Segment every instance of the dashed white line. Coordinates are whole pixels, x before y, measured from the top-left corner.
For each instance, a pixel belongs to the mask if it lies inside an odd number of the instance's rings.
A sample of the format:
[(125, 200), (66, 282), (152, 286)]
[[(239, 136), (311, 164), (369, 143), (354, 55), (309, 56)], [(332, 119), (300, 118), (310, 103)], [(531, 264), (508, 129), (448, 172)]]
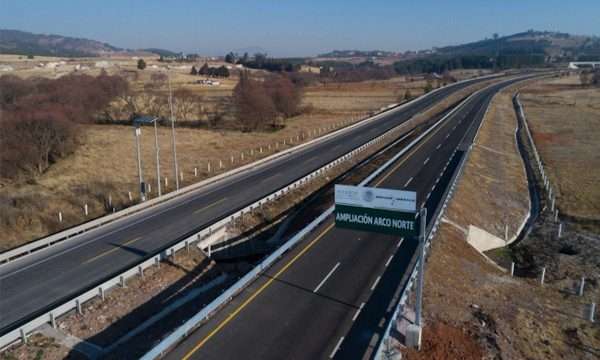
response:
[(448, 134), (447, 133), (446, 138), (449, 138), (450, 134)]
[(339, 340), (335, 347), (331, 353), (329, 357), (329, 358), (333, 358), (341, 345), (344, 339), (343, 335)]
[(405, 183), (404, 187), (408, 186), (413, 179), (413, 177), (412, 177)]
[(441, 146), (441, 144), (438, 144), (436, 148), (437, 149), (439, 150)]
[(364, 301), (357, 310), (354, 315), (352, 319), (353, 323), (355, 321), (362, 310), (365, 304)]
[(322, 286), (333, 273), (339, 266), (340, 264), (340, 262), (338, 262), (325, 277), (318, 285), (313, 291), (313, 293), (316, 293)]
[(380, 277), (379, 275), (373, 284), (371, 288), (371, 291), (373, 291), (377, 285), (381, 278), (381, 274)]
[(388, 267), (391, 262), (391, 259), (392, 261), (394, 255), (391, 255), (387, 261), (385, 265), (385, 267)]
[(404, 239), (405, 238), (401, 238), (398, 242), (396, 246), (398, 248), (400, 247)]
[(424, 165), (427, 164), (430, 159), (430, 157), (429, 157), (424, 161)]

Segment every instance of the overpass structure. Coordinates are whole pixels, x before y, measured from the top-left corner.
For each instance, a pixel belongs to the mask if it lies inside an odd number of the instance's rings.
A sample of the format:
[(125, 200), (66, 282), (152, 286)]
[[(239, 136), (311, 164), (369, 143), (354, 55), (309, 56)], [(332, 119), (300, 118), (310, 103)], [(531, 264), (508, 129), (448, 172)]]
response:
[(583, 61), (579, 62), (570, 62), (568, 66), (569, 69), (593, 68), (596, 69), (600, 68), (600, 61)]

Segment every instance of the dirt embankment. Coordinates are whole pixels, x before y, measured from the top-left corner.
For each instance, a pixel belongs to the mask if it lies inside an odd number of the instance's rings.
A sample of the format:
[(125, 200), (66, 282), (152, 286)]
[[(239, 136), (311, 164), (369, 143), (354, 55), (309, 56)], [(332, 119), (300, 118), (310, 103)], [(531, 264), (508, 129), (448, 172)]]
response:
[[(515, 143), (516, 118), (511, 103), (512, 89), (495, 97), (469, 159), (455, 194), (445, 216), (456, 224), (443, 223), (432, 243), (432, 250), (427, 264), (425, 278), (424, 312), (425, 320), (423, 350), (419, 352), (405, 351), (408, 359), (455, 358), (528, 359), (596, 359), (600, 356), (600, 327), (585, 320), (584, 313), (593, 291), (583, 297), (576, 296), (573, 290), (577, 277), (573, 274), (560, 285), (551, 279), (542, 287), (539, 283), (539, 268), (529, 277), (513, 277), (498, 269), (466, 242), (465, 228), (472, 223), (499, 237), (504, 237), (505, 224), (509, 225), (509, 238), (516, 232), (528, 210), (528, 196), (525, 174)], [(533, 253), (547, 247), (548, 237), (541, 237), (530, 249)], [(500, 252), (501, 258), (514, 256), (510, 250)]]

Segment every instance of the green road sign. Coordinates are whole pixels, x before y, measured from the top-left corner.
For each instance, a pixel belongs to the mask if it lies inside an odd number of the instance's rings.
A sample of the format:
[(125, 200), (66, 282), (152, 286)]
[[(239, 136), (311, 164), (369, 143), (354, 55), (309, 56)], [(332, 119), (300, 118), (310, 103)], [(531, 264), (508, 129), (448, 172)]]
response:
[(416, 193), (398, 190), (336, 185), (335, 190), (335, 222), (337, 227), (348, 228), (357, 230), (390, 234), (406, 237), (417, 236), (419, 229), (419, 223), (416, 217)]

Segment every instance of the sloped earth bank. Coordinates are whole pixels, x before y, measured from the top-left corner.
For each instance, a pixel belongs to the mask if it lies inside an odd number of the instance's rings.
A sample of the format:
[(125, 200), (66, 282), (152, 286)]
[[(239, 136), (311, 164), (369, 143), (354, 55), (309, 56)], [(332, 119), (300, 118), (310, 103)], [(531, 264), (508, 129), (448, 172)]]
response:
[[(511, 98), (516, 89), (510, 88), (496, 96), (479, 134), (455, 194), (445, 216), (455, 224), (443, 223), (432, 243), (432, 249), (427, 263), (425, 277), (423, 346), (421, 351), (403, 350), (405, 359), (596, 359), (600, 357), (600, 327), (585, 320), (584, 311), (592, 296), (591, 291), (584, 297), (573, 295), (575, 273), (571, 272), (562, 282), (553, 279), (552, 270), (548, 270), (546, 286), (539, 286), (539, 268), (533, 267), (524, 278), (522, 270), (513, 278), (488, 260), (466, 242), (465, 229), (472, 224), (503, 238), (505, 225), (509, 226), (509, 238), (513, 237), (529, 209), (528, 193), (524, 168), (516, 146), (514, 132), (517, 120), (512, 107)], [(532, 233), (514, 247), (532, 242), (521, 258), (533, 258), (547, 248), (556, 248), (552, 238), (542, 235), (550, 232), (545, 225), (551, 220), (543, 212), (539, 221), (535, 223)], [(488, 254), (505, 265), (519, 258), (511, 253), (510, 249), (500, 249)]]

